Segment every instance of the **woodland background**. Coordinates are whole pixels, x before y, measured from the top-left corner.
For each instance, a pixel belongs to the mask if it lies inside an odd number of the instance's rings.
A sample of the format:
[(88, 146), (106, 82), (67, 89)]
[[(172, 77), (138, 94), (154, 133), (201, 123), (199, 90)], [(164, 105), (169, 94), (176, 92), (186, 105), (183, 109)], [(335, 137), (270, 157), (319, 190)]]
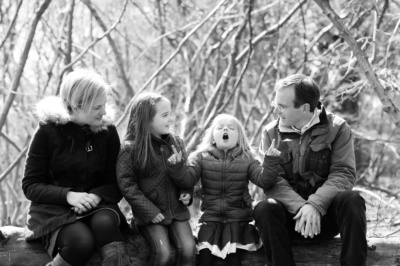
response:
[[(23, 226), (29, 203), (22, 192), (21, 185), (26, 151), (32, 134), (38, 122), (34, 115), (34, 104), (44, 96), (57, 95), (63, 77), (74, 68), (91, 68), (102, 74), (113, 87), (113, 100), (119, 112), (118, 129), (123, 140), (127, 109), (133, 96), (144, 89), (161, 93), (171, 99), (175, 113), (175, 130), (184, 140), (189, 151), (193, 149), (212, 118), (219, 113), (229, 113), (238, 117), (243, 123), (254, 146), (258, 146), (262, 127), (273, 119), (271, 103), (274, 97), (274, 87), (277, 80), (295, 73), (310, 75), (318, 82), (322, 91), (322, 100), (327, 109), (344, 117), (353, 129), (356, 147), (358, 181), (355, 186), (367, 200), (368, 235), (386, 236), (399, 234), (400, 220), (400, 153), (400, 111), (399, 89), (400, 85), (400, 0), (219, 0), (28, 0), (0, 0), (0, 226), (8, 225)], [(262, 199), (262, 192), (251, 184), (252, 194), (256, 200)], [(195, 219), (198, 208), (196, 203), (191, 209)], [(120, 203), (126, 215), (130, 215), (126, 204)]]

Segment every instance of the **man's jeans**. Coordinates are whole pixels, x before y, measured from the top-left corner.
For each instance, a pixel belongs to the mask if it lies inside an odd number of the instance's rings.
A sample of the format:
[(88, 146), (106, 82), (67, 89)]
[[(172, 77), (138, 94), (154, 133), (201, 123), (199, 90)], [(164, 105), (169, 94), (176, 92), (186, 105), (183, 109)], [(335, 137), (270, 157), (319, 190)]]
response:
[(189, 221), (179, 221), (173, 220), (170, 225), (165, 225), (153, 224), (141, 227), (138, 228), (147, 241), (150, 247), (151, 253), (150, 260), (148, 265), (169, 265), (171, 261), (171, 252), (170, 241), (176, 245), (178, 255), (176, 265), (195, 265), (195, 244), (194, 239)]
[[(356, 191), (346, 191), (338, 194), (333, 200), (327, 212), (321, 219), (321, 233), (313, 238), (317, 240), (332, 238), (340, 233), (342, 244), (340, 259), (341, 265), (361, 266), (366, 265), (367, 255), (365, 200)], [(267, 257), (267, 266), (286, 266), (295, 265), (290, 240), (293, 239), (304, 238), (301, 234), (295, 231), (295, 220), (293, 220), (294, 215), (289, 213), (281, 202), (269, 199), (266, 199), (258, 204), (255, 208), (254, 212), (255, 218), (255, 223), (258, 229), (266, 251)]]

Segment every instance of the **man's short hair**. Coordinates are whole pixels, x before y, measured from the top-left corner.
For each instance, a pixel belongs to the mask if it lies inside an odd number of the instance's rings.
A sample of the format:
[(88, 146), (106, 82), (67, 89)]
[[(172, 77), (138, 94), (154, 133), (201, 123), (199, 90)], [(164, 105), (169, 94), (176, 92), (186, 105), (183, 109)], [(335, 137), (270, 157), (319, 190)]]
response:
[(308, 103), (310, 106), (310, 112), (314, 112), (315, 108), (318, 106), (320, 95), (320, 91), (319, 87), (315, 81), (311, 77), (300, 74), (295, 74), (287, 77), (278, 81), (276, 86), (276, 90), (277, 90), (291, 86), (295, 87), (294, 88), (295, 96), (294, 107), (297, 108), (304, 104)]

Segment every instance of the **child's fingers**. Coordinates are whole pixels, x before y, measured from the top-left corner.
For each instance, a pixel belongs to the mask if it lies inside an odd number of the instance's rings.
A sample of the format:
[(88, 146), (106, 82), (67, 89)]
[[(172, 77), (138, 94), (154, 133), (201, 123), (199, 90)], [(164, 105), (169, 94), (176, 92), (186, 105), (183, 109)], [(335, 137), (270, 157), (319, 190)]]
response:
[(273, 153), (273, 155), (278, 156), (280, 156), (281, 152), (278, 150), (274, 148), (272, 151)]
[(273, 139), (271, 144), (270, 149), (274, 149), (275, 147), (275, 139)]
[(174, 153), (174, 154), (178, 155), (178, 152), (174, 145), (172, 145), (172, 149)]
[(177, 160), (179, 163), (182, 159), (182, 151), (180, 151), (177, 156)]

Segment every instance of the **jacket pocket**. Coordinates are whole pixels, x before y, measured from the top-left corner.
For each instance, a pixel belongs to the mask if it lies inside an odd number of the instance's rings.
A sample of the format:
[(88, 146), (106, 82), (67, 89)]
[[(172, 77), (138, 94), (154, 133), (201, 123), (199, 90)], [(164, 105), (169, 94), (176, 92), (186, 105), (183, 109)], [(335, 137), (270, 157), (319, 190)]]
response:
[(318, 175), (325, 178), (329, 175), (330, 170), (331, 148), (331, 144), (327, 143), (320, 143), (316, 144), (310, 144), (309, 147), (310, 147), (309, 152), (308, 169), (305, 170), (310, 170), (314, 172)]

